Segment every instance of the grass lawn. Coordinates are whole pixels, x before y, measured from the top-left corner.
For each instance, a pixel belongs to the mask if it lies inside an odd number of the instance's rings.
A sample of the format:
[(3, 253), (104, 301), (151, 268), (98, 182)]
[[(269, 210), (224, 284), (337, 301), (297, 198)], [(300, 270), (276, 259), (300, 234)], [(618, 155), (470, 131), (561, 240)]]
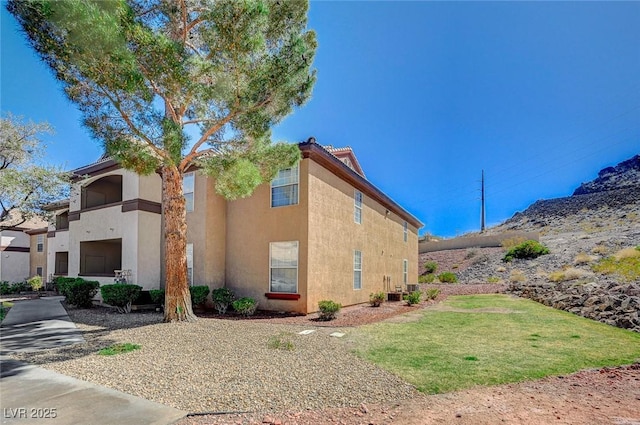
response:
[(359, 355), (402, 377), (422, 391), (430, 394), (447, 392), (479, 385), (492, 385), (540, 378), (545, 376), (567, 374), (583, 369), (628, 364), (640, 360), (640, 334), (613, 327), (545, 306), (529, 300), (502, 295), (450, 296), (445, 302), (423, 312), (419, 320), (402, 323), (379, 323), (360, 327), (355, 335)]

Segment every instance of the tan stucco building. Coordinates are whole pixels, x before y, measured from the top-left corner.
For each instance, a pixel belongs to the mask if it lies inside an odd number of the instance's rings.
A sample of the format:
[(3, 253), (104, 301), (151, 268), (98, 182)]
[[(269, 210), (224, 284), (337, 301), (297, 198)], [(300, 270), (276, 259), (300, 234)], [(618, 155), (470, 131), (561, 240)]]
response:
[[(210, 178), (193, 171), (184, 175), (184, 190), (187, 203), (187, 259), (190, 283), (214, 288), (227, 286), (239, 296), (249, 296), (257, 300), (261, 309), (309, 313), (317, 310), (318, 300), (329, 299), (348, 305), (366, 302), (371, 292), (393, 290), (397, 287), (418, 282), (418, 230), (423, 224), (368, 181), (350, 148), (322, 147), (311, 139), (299, 145), (303, 158), (298, 166), (280, 172), (271, 183), (260, 186), (251, 197), (229, 202), (217, 194)], [(87, 277), (105, 283), (113, 283), (116, 272), (146, 289), (162, 287), (162, 246), (161, 181), (158, 175), (140, 176), (120, 168), (113, 160), (105, 159), (75, 171), (76, 177), (68, 204), (60, 203), (56, 206), (58, 226), (49, 228), (47, 266), (51, 274)]]
[(46, 279), (47, 273), (47, 231), (46, 222), (36, 218), (28, 221), (10, 230), (0, 230), (0, 281), (6, 281), (12, 283), (22, 282), (34, 276), (38, 275)]

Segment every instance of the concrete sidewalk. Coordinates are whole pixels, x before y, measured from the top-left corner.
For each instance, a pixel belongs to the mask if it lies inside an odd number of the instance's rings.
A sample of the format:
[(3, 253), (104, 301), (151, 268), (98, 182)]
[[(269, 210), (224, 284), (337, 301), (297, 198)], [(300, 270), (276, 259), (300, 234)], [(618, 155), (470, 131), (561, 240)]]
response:
[(171, 424), (185, 416), (186, 412), (111, 389), (73, 378), (8, 358), (5, 353), (30, 352), (85, 342), (81, 333), (75, 326), (60, 303), (63, 297), (50, 297), (41, 299), (16, 302), (0, 327), (0, 373), (0, 399), (2, 403), (1, 424), (38, 424), (47, 423), (63, 425), (85, 424), (100, 425), (125, 424)]
[(16, 301), (1, 325), (0, 336), (0, 354), (8, 354), (16, 352), (30, 352), (85, 342), (82, 334), (69, 317), (61, 302), (65, 298), (60, 296), (20, 301)]

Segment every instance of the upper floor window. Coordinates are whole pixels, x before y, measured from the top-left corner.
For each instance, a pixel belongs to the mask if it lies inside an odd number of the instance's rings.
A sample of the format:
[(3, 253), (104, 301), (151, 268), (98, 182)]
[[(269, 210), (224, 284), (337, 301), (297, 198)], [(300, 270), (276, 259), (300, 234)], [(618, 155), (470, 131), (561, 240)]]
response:
[(404, 242), (407, 242), (408, 240), (408, 223), (405, 221), (404, 220), (403, 227), (403, 234)]
[(63, 213), (56, 215), (55, 229), (58, 230), (65, 230), (69, 228), (68, 211), (63, 212)]
[(295, 167), (289, 168), (279, 171), (275, 178), (271, 182), (271, 207), (277, 207), (298, 204), (299, 166), (296, 165)]
[(122, 175), (110, 175), (101, 178), (91, 183), (82, 189), (81, 202), (81, 208), (84, 209), (120, 202), (122, 201)]
[(354, 195), (354, 222), (360, 224), (362, 223), (362, 205), (363, 195), (361, 191), (355, 190)]
[(37, 252), (43, 252), (44, 248), (44, 234), (40, 234), (38, 235), (37, 236), (37, 243), (36, 248), (37, 246)]
[(184, 173), (183, 180), (183, 191), (185, 199), (186, 209), (187, 212), (192, 212), (194, 209), (194, 200), (195, 178), (195, 172)]

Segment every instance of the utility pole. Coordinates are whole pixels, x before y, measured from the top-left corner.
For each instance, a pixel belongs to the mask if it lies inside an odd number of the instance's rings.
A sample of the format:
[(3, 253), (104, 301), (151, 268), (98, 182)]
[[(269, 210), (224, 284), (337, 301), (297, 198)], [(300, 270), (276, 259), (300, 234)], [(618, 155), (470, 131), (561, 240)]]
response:
[(484, 174), (484, 170), (482, 170), (481, 189), (481, 232), (482, 234), (485, 230), (485, 189)]

